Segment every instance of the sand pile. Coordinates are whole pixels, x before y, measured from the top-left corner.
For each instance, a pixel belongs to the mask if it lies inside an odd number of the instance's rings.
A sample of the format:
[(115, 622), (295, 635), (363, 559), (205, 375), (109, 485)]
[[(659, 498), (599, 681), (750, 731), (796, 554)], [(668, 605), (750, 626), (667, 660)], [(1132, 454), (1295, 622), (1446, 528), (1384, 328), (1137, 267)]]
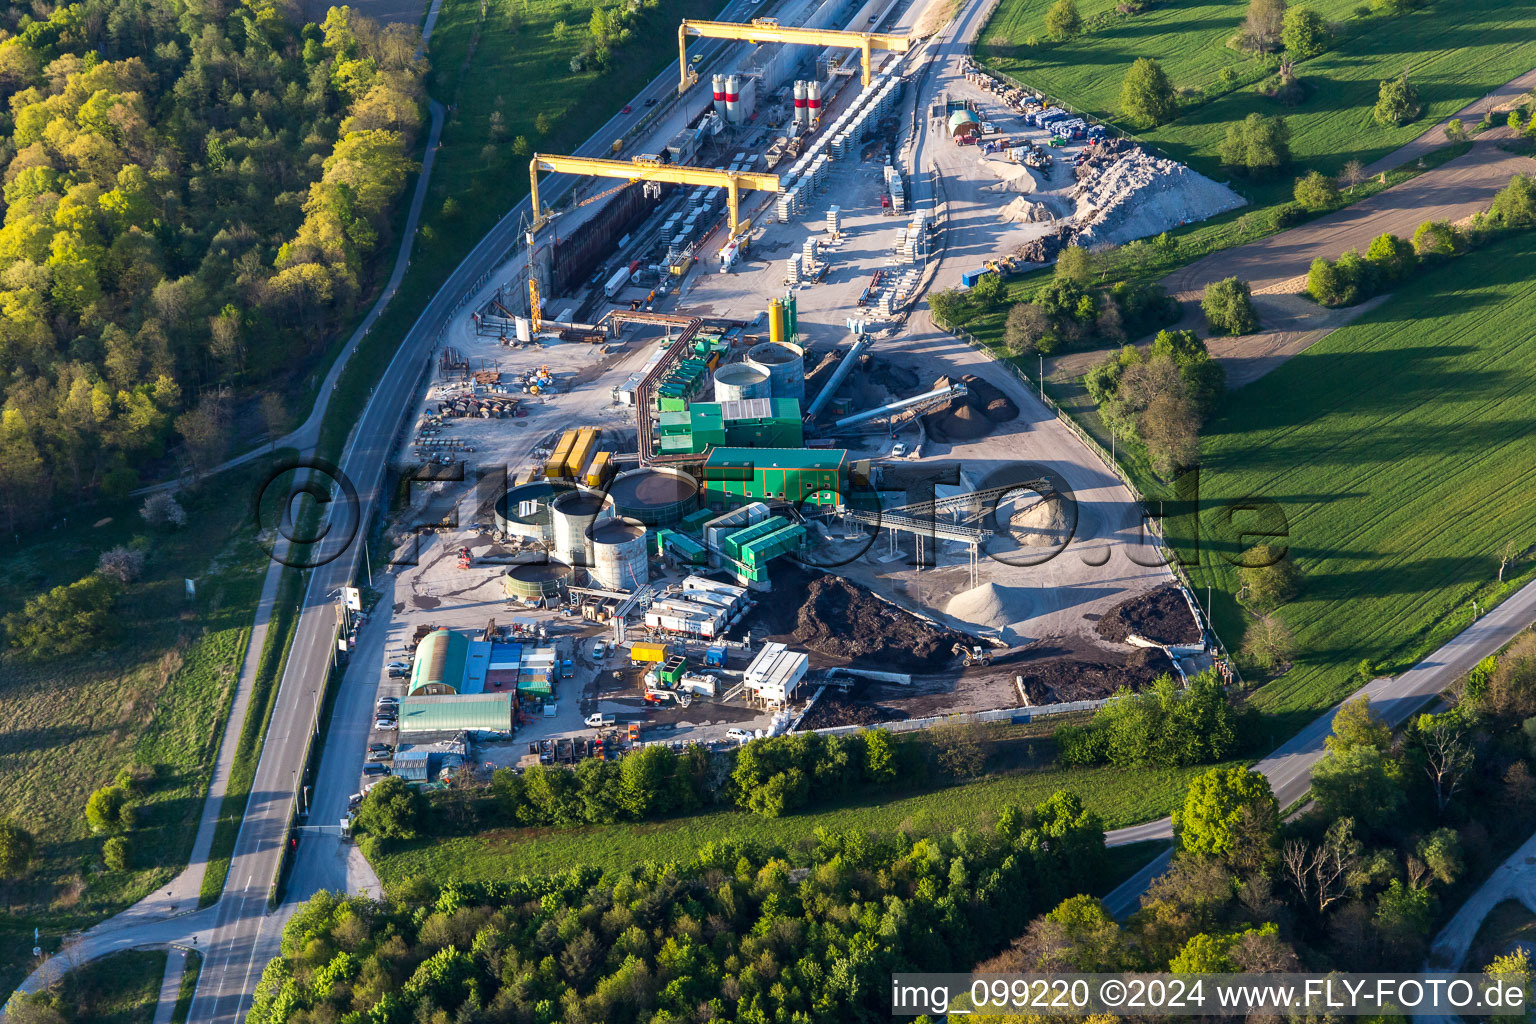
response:
[(1070, 538), (1071, 519), (1061, 498), (1057, 495), (1044, 500), (1029, 491), (1022, 491), (1015, 494), (1012, 499), (1017, 510), (1010, 516), (1007, 526), (1010, 536), (1020, 545), (1032, 547), (1050, 547), (1066, 543)]
[(1095, 169), (1071, 191), (1076, 203), (1075, 219), (1079, 231), (1078, 244), (1085, 247), (1107, 243), (1121, 244), (1211, 216), (1245, 204), (1238, 194), (1174, 161), (1155, 157), (1138, 147), (1127, 151), (1120, 159)]
[(1201, 631), (1180, 588), (1175, 583), (1168, 583), (1120, 602), (1105, 613), (1095, 627), (1098, 634), (1108, 640), (1121, 643), (1132, 633), (1161, 644), (1186, 644), (1199, 642)]
[(983, 170), (998, 179), (997, 184), (982, 186), (984, 190), (1029, 193), (1038, 191), (1041, 185), (1035, 171), (1029, 167), (1009, 161), (990, 157), (983, 157), (980, 162)]
[(1003, 206), (999, 214), (1000, 219), (1009, 223), (1050, 223), (1056, 220), (1054, 213), (1043, 203), (1031, 201), (1022, 197), (1016, 197)]
[(1010, 587), (988, 582), (952, 596), (943, 610), (950, 617), (985, 630), (1006, 631), (1008, 627), (1029, 617), (1031, 609), (1026, 590), (1021, 587)]

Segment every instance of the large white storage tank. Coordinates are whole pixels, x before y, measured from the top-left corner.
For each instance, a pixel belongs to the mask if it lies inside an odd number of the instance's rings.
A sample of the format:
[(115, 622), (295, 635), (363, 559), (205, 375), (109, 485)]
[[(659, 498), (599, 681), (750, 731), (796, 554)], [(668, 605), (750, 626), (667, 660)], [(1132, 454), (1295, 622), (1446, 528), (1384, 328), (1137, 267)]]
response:
[(721, 402), (772, 397), (769, 374), (762, 369), (742, 363), (729, 363), (721, 366), (714, 372), (714, 401)]
[(763, 342), (751, 348), (747, 354), (745, 363), (768, 373), (771, 397), (803, 400), (805, 395), (804, 372), (804, 351), (801, 346), (787, 342)]
[(648, 582), (649, 574), (646, 526), (637, 520), (626, 518), (607, 518), (594, 523), (588, 531), (588, 542), (593, 556), (588, 574), (598, 588), (618, 591), (632, 591)]
[(551, 535), (556, 558), (571, 565), (587, 566), (591, 564), (591, 553), (587, 533), (597, 520), (612, 518), (614, 514), (613, 502), (599, 492), (581, 488), (568, 491), (556, 497), (550, 505)]

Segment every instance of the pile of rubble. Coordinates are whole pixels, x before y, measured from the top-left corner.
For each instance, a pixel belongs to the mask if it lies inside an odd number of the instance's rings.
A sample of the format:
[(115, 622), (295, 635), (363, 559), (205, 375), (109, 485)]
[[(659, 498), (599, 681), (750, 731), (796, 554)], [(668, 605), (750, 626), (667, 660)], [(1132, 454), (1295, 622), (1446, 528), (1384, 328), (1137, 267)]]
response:
[(1070, 193), (1077, 206), (1073, 217), (1078, 233), (1077, 244), (1087, 247), (1108, 243), (1121, 244), (1207, 218), (1245, 204), (1245, 200), (1230, 189), (1196, 173), (1183, 164), (1154, 156), (1134, 145), (1112, 160), (1084, 162), (1088, 171)]

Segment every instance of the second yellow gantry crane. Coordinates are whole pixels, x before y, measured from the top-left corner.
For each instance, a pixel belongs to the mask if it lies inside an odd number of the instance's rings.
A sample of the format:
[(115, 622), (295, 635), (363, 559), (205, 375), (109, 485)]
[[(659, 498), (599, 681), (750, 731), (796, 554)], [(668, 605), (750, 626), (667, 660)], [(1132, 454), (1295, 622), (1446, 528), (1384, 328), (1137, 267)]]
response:
[(627, 179), (631, 182), (651, 181), (727, 188), (730, 237), (735, 239), (751, 226), (741, 224), (738, 214), (739, 193), (742, 189), (775, 192), (780, 188), (778, 175), (723, 170), (668, 164), (637, 158), (627, 161), (569, 156), (535, 154), (530, 162), (531, 206), (535, 231), (543, 225), (539, 194), (538, 172), (544, 171), (601, 177)]
[(742, 40), (758, 43), (770, 42), (817, 46), (858, 48), (861, 52), (862, 84), (866, 87), (870, 84), (872, 51), (876, 49), (906, 53), (912, 44), (909, 36), (883, 33), (802, 28), (780, 25), (770, 19), (762, 19), (747, 23), (734, 23), (687, 20), (681, 22), (678, 36), (681, 79), (679, 93), (686, 91), (697, 77), (687, 63), (686, 44), (688, 36)]

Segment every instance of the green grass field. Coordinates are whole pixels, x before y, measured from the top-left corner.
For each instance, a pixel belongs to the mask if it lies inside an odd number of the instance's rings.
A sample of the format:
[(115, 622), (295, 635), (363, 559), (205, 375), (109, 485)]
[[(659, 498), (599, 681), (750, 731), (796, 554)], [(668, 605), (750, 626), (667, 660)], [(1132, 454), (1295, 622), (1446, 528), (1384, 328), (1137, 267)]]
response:
[(880, 803), (862, 803), (771, 820), (738, 811), (721, 811), (648, 824), (599, 826), (564, 829), (503, 829), (470, 836), (418, 842), (398, 848), (376, 859), (375, 866), (387, 887), (416, 874), (438, 879), (490, 880), (521, 874), (556, 873), (578, 864), (608, 869), (644, 860), (683, 860), (705, 843), (724, 840), (751, 841), (795, 850), (819, 828), (889, 832), (904, 830), (925, 835), (947, 833), (958, 827), (990, 828), (1002, 806), (1012, 803), (1033, 806), (1061, 788), (1076, 793), (1113, 828), (1162, 817), (1182, 800), (1190, 778), (1210, 766), (1136, 773), (1105, 767), (1056, 769), (1008, 774)]
[(63, 976), (55, 991), (56, 1007), (66, 1024), (152, 1024), (167, 961), (167, 952), (159, 950), (127, 950), (82, 965)]
[[(1536, 540), (1536, 506), (1528, 500), (1536, 475), (1536, 441), (1531, 394), (1536, 387), (1536, 284), (1527, 271), (1536, 261), (1536, 234), (1509, 237), (1418, 277), (1402, 293), (1230, 397), (1205, 430), (1200, 488), (1202, 566), (1190, 573), (1197, 587), (1214, 586), (1216, 628), (1229, 645), (1239, 644), (1248, 615), (1235, 604), (1237, 571), (1218, 556), (1242, 545), (1223, 522), (1228, 508), (1252, 496), (1275, 501), (1288, 523), (1291, 550), (1306, 578), (1302, 594), (1282, 610), (1300, 651), (1294, 669), (1261, 688), (1252, 699), (1265, 712), (1308, 713), (1339, 700), (1352, 688), (1351, 673), (1365, 657), (1385, 671), (1401, 671), (1471, 622), (1474, 599), (1484, 610), (1534, 574), (1531, 558), (1518, 559), (1497, 583), (1499, 552), (1510, 539), (1523, 549)], [(1170, 536), (1188, 538), (1188, 522), (1173, 521)]]
[[(1471, 0), (1453, 5), (1442, 3), (1402, 16), (1354, 16), (1350, 0), (1326, 0), (1309, 4), (1326, 18), (1342, 22), (1335, 49), (1296, 65), (1296, 72), (1309, 89), (1305, 101), (1295, 108), (1283, 107), (1246, 85), (1224, 93), (1216, 80), (1223, 67), (1235, 67), (1244, 82), (1260, 73), (1256, 62), (1226, 45), (1247, 11), (1244, 0), (1158, 6), (1139, 15), (1114, 18), (1107, 27), (1063, 44), (1028, 48), (1023, 41), (1030, 35), (1043, 35), (1043, 16), (1050, 0), (1005, 0), (982, 34), (978, 56), (988, 64), (1030, 86), (1103, 118), (1114, 119), (1124, 70), (1139, 56), (1160, 61), (1176, 87), (1201, 90), (1209, 100), (1190, 104), (1175, 121), (1142, 135), (1145, 140), (1217, 180), (1228, 179), (1215, 154), (1227, 125), (1254, 112), (1285, 115), (1290, 126), (1294, 171), (1270, 182), (1237, 182), (1238, 187), (1262, 206), (1289, 197), (1293, 176), (1311, 168), (1334, 174), (1352, 157), (1369, 164), (1498, 86), (1536, 67), (1536, 8), (1497, 0)], [(1406, 69), (1419, 90), (1424, 110), (1416, 121), (1393, 129), (1376, 125), (1371, 115), (1379, 82)], [(1085, 19), (1115, 6), (1107, 0), (1081, 5)]]
[[(0, 570), (13, 584), (1, 589), (0, 611), (13, 611), (32, 593), (91, 572), (101, 551), (142, 538), (149, 552), (145, 578), (129, 586), (116, 606), (117, 628), (94, 652), (33, 662), (10, 650), (0, 657), (0, 814), (13, 817), (37, 837), (37, 853), (29, 873), (0, 887), (8, 912), (0, 916), (0, 988), (20, 979), (34, 926), (41, 927), (47, 947), (62, 933), (81, 928), (140, 899), (184, 866), (251, 623), (251, 614), (266, 558), (242, 527), (249, 510), (243, 501), (228, 501), (229, 493), (245, 494), (255, 482), (246, 472), (224, 479), (224, 488), (184, 497), (190, 525), (172, 534), (150, 531), (137, 516), (138, 501), (70, 510), (70, 522), (54, 532), (30, 538), (0, 554)], [(134, 870), (107, 871), (101, 861), (102, 838), (90, 836), (82, 815), (87, 797), (129, 763), (150, 766), (156, 773), (140, 799), (141, 823), (132, 835)], [(197, 599), (185, 598), (184, 578), (196, 580)]]

